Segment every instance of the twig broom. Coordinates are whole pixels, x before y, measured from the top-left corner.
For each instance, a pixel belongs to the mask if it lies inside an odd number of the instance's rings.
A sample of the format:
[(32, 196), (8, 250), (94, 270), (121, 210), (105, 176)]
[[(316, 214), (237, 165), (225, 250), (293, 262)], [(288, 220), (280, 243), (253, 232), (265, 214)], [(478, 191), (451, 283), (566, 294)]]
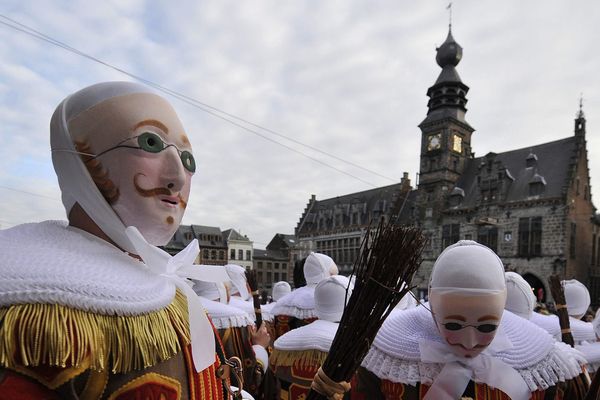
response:
[(355, 278), (353, 293), (349, 298), (337, 332), (327, 357), (315, 379), (307, 400), (326, 399), (331, 396), (317, 381), (331, 381), (335, 382), (350, 381), (355, 372), (366, 355), (377, 332), (389, 314), (407, 292), (411, 289), (410, 284), (413, 276), (420, 264), (422, 251), (426, 240), (418, 228), (402, 226), (391, 223), (386, 223), (382, 220), (375, 231), (368, 229), (361, 245), (360, 255), (354, 265), (352, 274)]

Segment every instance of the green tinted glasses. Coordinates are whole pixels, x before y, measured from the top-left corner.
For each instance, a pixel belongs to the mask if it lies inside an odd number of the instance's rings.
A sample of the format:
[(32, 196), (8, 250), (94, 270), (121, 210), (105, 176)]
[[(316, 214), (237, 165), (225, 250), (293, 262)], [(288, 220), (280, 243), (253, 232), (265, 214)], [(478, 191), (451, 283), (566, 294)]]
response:
[[(96, 155), (94, 158), (98, 157), (108, 152), (117, 148), (130, 148), (139, 149), (151, 153), (158, 153), (170, 147), (174, 147), (178, 153), (185, 169), (193, 173), (196, 169), (195, 159), (191, 153), (186, 150), (182, 151), (173, 144), (166, 144), (158, 134), (151, 132), (143, 132), (142, 134), (126, 139), (120, 142), (115, 146), (104, 151)], [(138, 146), (126, 145), (123, 143), (136, 138)]]

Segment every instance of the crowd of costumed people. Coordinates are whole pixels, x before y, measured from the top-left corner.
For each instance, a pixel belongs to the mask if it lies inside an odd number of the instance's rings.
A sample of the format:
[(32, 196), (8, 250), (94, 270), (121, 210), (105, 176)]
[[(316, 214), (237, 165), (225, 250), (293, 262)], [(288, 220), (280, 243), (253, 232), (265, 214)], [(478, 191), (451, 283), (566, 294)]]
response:
[[(446, 247), (433, 265), (426, 299), (415, 300), (408, 278), (395, 289), (369, 271), (342, 277), (332, 257), (314, 251), (295, 265), (294, 283), (274, 282), (269, 302), (260, 300), (245, 267), (233, 264), (218, 266), (197, 264), (200, 247), (195, 239), (174, 257), (162, 249), (178, 229), (187, 205), (196, 163), (187, 130), (168, 101), (145, 86), (129, 82), (104, 82), (84, 88), (61, 100), (50, 120), (50, 149), (67, 219), (24, 224), (0, 231), (0, 321), (0, 399), (254, 399), (258, 400), (325, 399), (485, 399), (544, 400), (597, 399), (600, 382), (600, 318), (591, 314), (589, 289), (575, 279), (559, 282), (553, 306), (539, 304), (529, 284), (516, 272), (506, 272), (502, 261), (490, 248), (468, 239)], [(388, 260), (392, 246), (366, 246), (363, 261), (393, 263), (404, 257), (401, 253)], [(371, 305), (382, 316), (380, 325), (369, 325)], [(345, 367), (343, 380), (331, 370), (332, 359), (339, 360), (333, 369)], [(365, 349), (363, 353), (340, 354), (341, 349)], [(380, 288), (364, 298), (368, 285)], [(375, 326), (368, 336), (363, 328)]]

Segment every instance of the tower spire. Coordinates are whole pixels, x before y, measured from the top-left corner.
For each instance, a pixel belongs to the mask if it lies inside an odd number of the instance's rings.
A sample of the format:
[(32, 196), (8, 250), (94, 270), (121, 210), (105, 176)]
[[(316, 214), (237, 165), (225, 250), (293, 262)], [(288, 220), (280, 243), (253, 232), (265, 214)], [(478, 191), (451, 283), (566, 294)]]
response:
[(583, 111), (583, 93), (580, 93), (579, 107), (578, 118), (585, 118)]
[(580, 96), (579, 105), (579, 109), (576, 116), (575, 123), (575, 136), (585, 136), (585, 126), (586, 122), (585, 115), (583, 111), (583, 95), (581, 92)]
[(452, 2), (449, 2), (448, 6), (446, 8), (449, 12), (449, 30), (451, 33), (452, 23)]

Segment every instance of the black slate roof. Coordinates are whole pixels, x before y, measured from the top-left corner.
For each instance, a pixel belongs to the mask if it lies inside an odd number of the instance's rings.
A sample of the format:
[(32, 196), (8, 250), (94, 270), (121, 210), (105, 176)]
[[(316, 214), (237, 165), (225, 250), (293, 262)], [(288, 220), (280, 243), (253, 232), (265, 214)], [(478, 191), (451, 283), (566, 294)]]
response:
[[(391, 185), (367, 190), (322, 200), (316, 200), (308, 212), (298, 224), (300, 231), (296, 233), (299, 235), (313, 231), (320, 212), (330, 213), (333, 214), (335, 209), (345, 215), (347, 215), (359, 208), (361, 213), (364, 217), (362, 225), (368, 223), (367, 218), (375, 217), (384, 214), (389, 215), (394, 209), (399, 210), (402, 206), (402, 211), (400, 221), (407, 224), (412, 214), (411, 207), (416, 198), (416, 192), (412, 191), (408, 192), (408, 198), (404, 201), (405, 197), (402, 184), (398, 183)], [(343, 226), (352, 226), (347, 221)]]
[(255, 261), (260, 260), (286, 261), (288, 261), (288, 256), (285, 252), (277, 250), (269, 250), (255, 249), (253, 257)]
[[(496, 154), (491, 152), (482, 157), (471, 159), (456, 186), (464, 191), (464, 199), (457, 208), (473, 206), (481, 203), (481, 181), (497, 179), (499, 185), (499, 189), (502, 202), (516, 202), (531, 199), (541, 199), (562, 197), (569, 183), (570, 175), (570, 165), (575, 161), (577, 140), (575, 136), (564, 139)], [(538, 182), (545, 186), (541, 193), (534, 195), (530, 194), (530, 184)], [(528, 167), (528, 158), (530, 163)]]

